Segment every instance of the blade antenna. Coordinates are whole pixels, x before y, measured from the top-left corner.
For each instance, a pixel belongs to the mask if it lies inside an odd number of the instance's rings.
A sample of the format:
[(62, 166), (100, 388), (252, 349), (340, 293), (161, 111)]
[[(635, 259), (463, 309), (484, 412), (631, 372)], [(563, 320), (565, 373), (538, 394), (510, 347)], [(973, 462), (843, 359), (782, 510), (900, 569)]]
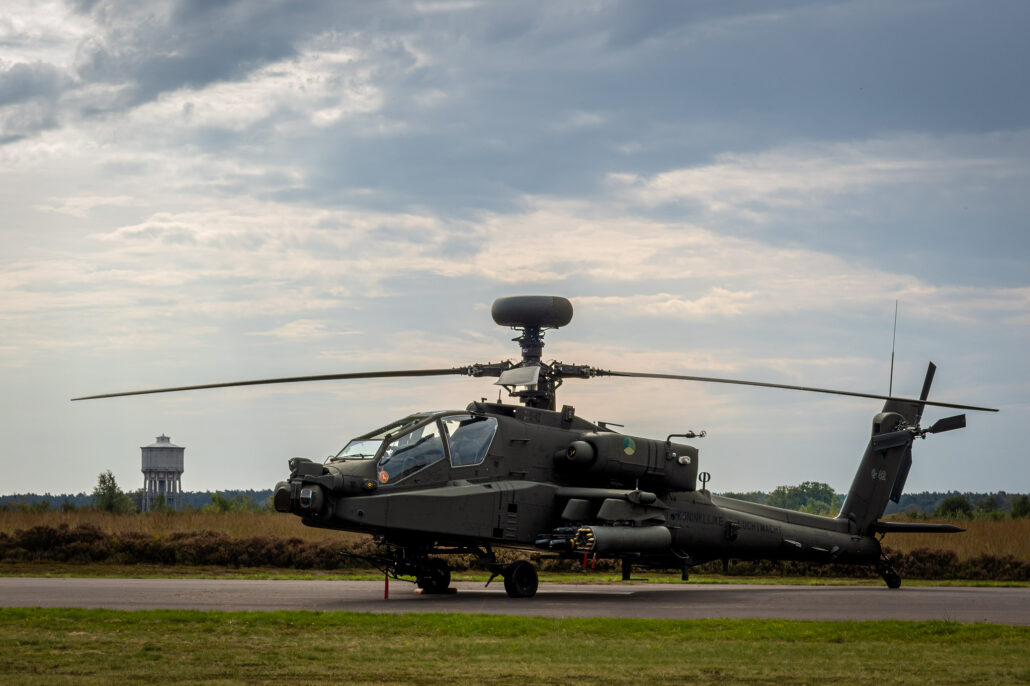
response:
[(896, 299), (895, 305), (894, 324), (892, 338), (892, 348), (890, 368), (889, 390), (888, 394), (889, 396), (893, 395), (892, 391), (893, 377), (893, 372), (895, 353), (896, 334), (898, 313), (898, 300)]

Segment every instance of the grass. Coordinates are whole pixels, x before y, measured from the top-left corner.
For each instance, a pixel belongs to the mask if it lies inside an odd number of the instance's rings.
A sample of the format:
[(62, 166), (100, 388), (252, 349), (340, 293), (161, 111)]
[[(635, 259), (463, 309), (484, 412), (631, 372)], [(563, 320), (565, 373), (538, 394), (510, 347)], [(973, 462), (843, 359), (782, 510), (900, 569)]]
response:
[(1030, 628), (938, 622), (806, 622), (771, 620), (703, 620), (561, 619), (445, 614), (389, 615), (301, 612), (241, 613), (170, 611), (39, 610), (0, 609), (0, 682), (7, 684), (74, 684), (180, 682), (218, 684), (330, 681), (357, 684), (390, 683), (427, 684), (710, 683), (791, 684), (975, 684), (1030, 683)]

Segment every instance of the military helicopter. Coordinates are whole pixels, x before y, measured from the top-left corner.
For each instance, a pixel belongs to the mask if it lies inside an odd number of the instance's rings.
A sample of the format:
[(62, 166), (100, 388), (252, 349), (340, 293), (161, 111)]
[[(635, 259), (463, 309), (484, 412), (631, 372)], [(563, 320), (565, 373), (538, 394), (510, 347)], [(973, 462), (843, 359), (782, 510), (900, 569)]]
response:
[[(888, 500), (899, 501), (911, 466), (914, 439), (965, 427), (965, 414), (942, 418), (926, 428), (919, 425), (925, 406), (993, 412), (997, 409), (927, 400), (935, 369), (931, 361), (918, 399), (724, 378), (605, 370), (589, 366), (542, 361), (545, 331), (569, 325), (574, 311), (569, 299), (547, 296), (516, 296), (497, 299), (491, 308), (494, 322), (517, 331), (522, 359), (452, 368), (348, 373), (219, 383), (96, 395), (75, 400), (239, 386), (333, 380), (450, 375), (493, 378), (517, 403), (473, 401), (465, 409), (412, 414), (357, 437), (323, 462), (296, 457), (289, 460), (289, 477), (275, 485), (274, 509), (299, 516), (309, 526), (373, 534), (379, 553), (367, 559), (393, 578), (412, 577), (424, 593), (448, 593), (451, 570), (441, 555), (472, 554), (493, 578), (502, 576), (507, 594), (515, 599), (534, 596), (539, 576), (530, 561), (500, 562), (494, 552), (498, 547), (538, 551), (560, 558), (620, 559), (625, 580), (635, 567), (679, 569), (686, 580), (692, 566), (719, 559), (772, 559), (875, 566), (889, 588), (898, 588), (902, 581), (877, 539), (889, 532), (957, 532), (963, 529), (944, 524), (881, 521)], [(885, 400), (882, 410), (873, 417), (871, 437), (839, 514), (834, 519), (714, 495), (707, 489), (708, 473), (699, 471), (699, 448), (684, 441), (704, 436), (704, 432), (673, 433), (662, 440), (628, 435), (578, 416), (572, 406), (556, 407), (556, 389), (567, 379), (586, 379), (605, 376), (664, 379), (766, 387)]]

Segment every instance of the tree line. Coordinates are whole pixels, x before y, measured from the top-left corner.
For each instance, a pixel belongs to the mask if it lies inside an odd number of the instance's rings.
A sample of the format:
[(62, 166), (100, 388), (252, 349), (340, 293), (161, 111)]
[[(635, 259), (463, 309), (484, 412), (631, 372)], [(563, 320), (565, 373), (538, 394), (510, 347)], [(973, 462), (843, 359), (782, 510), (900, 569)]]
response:
[[(126, 492), (120, 488), (112, 472), (108, 470), (100, 474), (92, 493), (81, 493), (73, 495), (27, 494), (0, 496), (0, 511), (7, 510), (42, 512), (54, 510), (63, 511), (73, 511), (81, 509), (90, 509), (121, 514), (139, 513), (142, 500), (142, 490)], [(210, 492), (183, 492), (178, 494), (179, 510), (215, 512), (259, 512), (272, 510), (271, 501), (272, 494), (270, 490), (229, 490)], [(151, 504), (151, 512), (173, 512), (164, 497), (159, 494)]]
[[(1000, 492), (992, 494), (972, 493), (925, 493), (906, 494), (901, 497), (898, 504), (889, 503), (886, 514), (899, 514), (916, 519), (931, 517), (950, 519), (986, 519), (1023, 518), (1030, 517), (1030, 497), (1026, 494), (1011, 494)], [(844, 501), (844, 494), (836, 493), (832, 487), (824, 483), (807, 481), (797, 486), (780, 486), (768, 493), (757, 491), (722, 494), (727, 497), (825, 516), (837, 516)]]
[[(914, 518), (934, 517), (952, 519), (994, 519), (1030, 517), (1030, 496), (1023, 494), (939, 493), (904, 494), (898, 504), (889, 503), (887, 514), (898, 513)], [(119, 487), (113, 474), (109, 469), (99, 475), (97, 484), (91, 494), (82, 493), (74, 496), (57, 496), (63, 499), (57, 503), (57, 497), (33, 494), (0, 497), (0, 509), (43, 511), (54, 509), (67, 511), (85, 508), (124, 514), (140, 511), (141, 491), (126, 493)], [(782, 485), (770, 492), (756, 491), (723, 493), (726, 497), (824, 516), (836, 516), (843, 504), (844, 494), (836, 493), (830, 485), (820, 482), (806, 481), (799, 485)], [(213, 512), (249, 512), (272, 511), (270, 490), (227, 490), (211, 492), (184, 492), (179, 495), (179, 509)], [(151, 511), (171, 511), (160, 494), (151, 505)]]

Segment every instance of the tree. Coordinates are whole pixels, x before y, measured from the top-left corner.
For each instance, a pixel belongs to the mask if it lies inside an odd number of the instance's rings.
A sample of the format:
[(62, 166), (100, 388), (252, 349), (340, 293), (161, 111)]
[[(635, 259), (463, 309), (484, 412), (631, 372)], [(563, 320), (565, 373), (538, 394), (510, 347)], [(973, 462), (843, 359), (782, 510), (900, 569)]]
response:
[(993, 495), (988, 495), (987, 497), (980, 500), (977, 504), (976, 508), (978, 512), (985, 513), (993, 512), (999, 508), (999, 501), (997, 496)]
[(798, 486), (780, 486), (770, 493), (765, 502), (772, 506), (818, 514), (835, 514), (839, 511), (841, 503), (834, 490), (829, 484), (807, 481)]
[(748, 492), (727, 492), (722, 494), (723, 496), (734, 499), (739, 500), (756, 503), (764, 503), (767, 496), (763, 491), (750, 491)]
[(262, 511), (262, 507), (251, 497), (239, 493), (234, 499), (224, 494), (216, 491), (210, 494), (211, 503), (203, 508), (204, 512), (219, 513), (242, 512), (258, 512)]
[(236, 510), (236, 503), (229, 497), (217, 491), (215, 491), (210, 494), (211, 503), (203, 508), (205, 512), (222, 513), (232, 512)]
[(1012, 518), (1021, 518), (1030, 517), (1030, 496), (1024, 494), (1015, 498), (1012, 503), (1011, 514)]
[(960, 494), (946, 496), (935, 509), (934, 515), (938, 517), (953, 518), (970, 518), (973, 513), (973, 508), (967, 496)]
[(109, 470), (100, 474), (98, 478), (98, 483), (92, 495), (94, 509), (122, 514), (133, 512), (135, 507), (130, 497), (123, 492), (118, 486), (112, 472)]
[(149, 512), (171, 512), (172, 510), (168, 507), (166, 498), (164, 493), (158, 493), (151, 502), (149, 508)]
[(999, 495), (988, 495), (987, 497), (980, 499), (975, 508), (975, 516), (980, 519), (1001, 519), (1005, 515), (1000, 511), (1001, 501)]

